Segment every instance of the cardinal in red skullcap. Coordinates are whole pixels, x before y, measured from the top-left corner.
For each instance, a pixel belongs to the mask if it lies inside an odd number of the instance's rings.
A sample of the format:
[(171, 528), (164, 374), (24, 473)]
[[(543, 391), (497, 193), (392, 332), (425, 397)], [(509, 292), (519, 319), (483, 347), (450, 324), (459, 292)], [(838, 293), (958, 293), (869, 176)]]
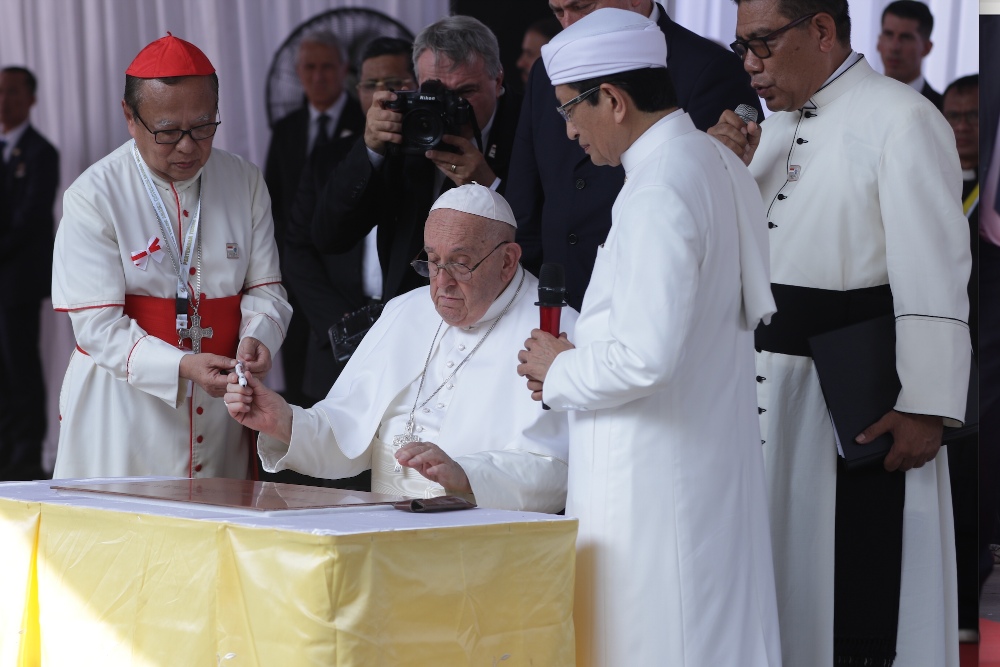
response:
[(194, 44), (178, 38), (168, 32), (167, 36), (154, 41), (141, 50), (126, 70), (126, 75), (144, 79), (189, 76), (207, 76), (215, 73), (215, 69), (205, 54)]
[(60, 477), (146, 476), (255, 478), (258, 460), (249, 432), (231, 419), (221, 398), (237, 360), (258, 377), (266, 375), (284, 338), (291, 312), (281, 280), (268, 193), (259, 169), (241, 157), (212, 147), (219, 124), (219, 79), (209, 58), (195, 45), (169, 33), (143, 48), (128, 67), (122, 108), (131, 139), (85, 171), (67, 190), (54, 250), (53, 308), (69, 313), (77, 344), (63, 383), (59, 445), (54, 475)]

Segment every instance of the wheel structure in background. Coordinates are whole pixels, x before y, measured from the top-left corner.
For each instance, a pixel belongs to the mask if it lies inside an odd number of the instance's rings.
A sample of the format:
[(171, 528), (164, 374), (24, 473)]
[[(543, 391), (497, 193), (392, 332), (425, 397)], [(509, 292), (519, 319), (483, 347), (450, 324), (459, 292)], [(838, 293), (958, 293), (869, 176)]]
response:
[(384, 13), (364, 8), (337, 8), (318, 14), (299, 25), (276, 51), (268, 73), (265, 94), (265, 101), (268, 121), (271, 128), (281, 118), (305, 105), (305, 96), (296, 71), (296, 60), (299, 44), (305, 35), (319, 31), (329, 31), (338, 38), (347, 53), (348, 63), (348, 72), (345, 90), (354, 97), (360, 56), (367, 44), (376, 37), (394, 37), (412, 41), (415, 37), (404, 25)]

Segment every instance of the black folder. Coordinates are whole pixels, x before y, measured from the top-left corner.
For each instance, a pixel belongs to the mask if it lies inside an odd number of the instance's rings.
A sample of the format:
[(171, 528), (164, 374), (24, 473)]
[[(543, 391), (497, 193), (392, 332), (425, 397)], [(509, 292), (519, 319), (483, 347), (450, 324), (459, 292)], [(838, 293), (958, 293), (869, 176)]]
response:
[[(901, 388), (895, 364), (895, 319), (891, 314), (809, 338), (809, 342), (823, 393), (844, 454), (844, 465), (848, 470), (882, 463), (892, 444), (892, 435), (887, 433), (863, 445), (855, 442), (855, 437), (893, 408)], [(973, 359), (970, 375), (965, 425), (958, 429), (945, 428), (943, 443), (978, 430), (978, 373)]]

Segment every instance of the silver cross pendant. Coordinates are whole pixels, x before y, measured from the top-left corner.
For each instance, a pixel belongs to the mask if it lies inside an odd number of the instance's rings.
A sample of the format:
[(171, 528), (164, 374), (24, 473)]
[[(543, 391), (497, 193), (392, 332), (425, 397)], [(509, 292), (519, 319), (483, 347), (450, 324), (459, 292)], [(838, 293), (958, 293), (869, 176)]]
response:
[(192, 351), (197, 354), (201, 352), (201, 342), (203, 338), (212, 338), (214, 333), (212, 327), (203, 328), (200, 326), (201, 320), (201, 316), (196, 313), (191, 316), (192, 323), (190, 327), (182, 328), (178, 330), (179, 340), (190, 339), (192, 343)]
[[(393, 456), (404, 445), (413, 442), (420, 442), (419, 437), (413, 434), (414, 426), (413, 421), (408, 421), (404, 433), (393, 437), (391, 443)], [(394, 459), (394, 472), (402, 472), (402, 466), (398, 461)]]

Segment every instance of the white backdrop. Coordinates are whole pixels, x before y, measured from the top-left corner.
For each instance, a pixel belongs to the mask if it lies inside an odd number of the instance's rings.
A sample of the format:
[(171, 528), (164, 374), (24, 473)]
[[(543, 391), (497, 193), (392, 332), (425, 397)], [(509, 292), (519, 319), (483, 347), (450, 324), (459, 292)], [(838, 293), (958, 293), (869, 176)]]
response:
[[(416, 34), (421, 28), (448, 13), (449, 0), (0, 0), (0, 65), (25, 65), (35, 72), (39, 80), (38, 103), (33, 112), (32, 123), (58, 147), (61, 157), (61, 190), (71, 183), (83, 170), (129, 138), (120, 108), (125, 68), (141, 47), (169, 31), (200, 46), (219, 71), (222, 119), (215, 145), (263, 164), (269, 138), (264, 99), (265, 78), (275, 51), (298, 25), (317, 14), (336, 7), (363, 7), (380, 11), (400, 21)], [(925, 62), (925, 76), (939, 92), (956, 77), (978, 71), (978, 29), (976, 0), (927, 0), (936, 20), (933, 51)], [(74, 341), (67, 316), (44, 308), (42, 341), (49, 406), (50, 428), (46, 443), (46, 466), (52, 468), (58, 431), (57, 394)], [(676, 21), (697, 32), (727, 45), (733, 39), (736, 9), (731, 0), (668, 0), (663, 3)], [(881, 11), (890, 0), (855, 0), (852, 7), (853, 47), (867, 55), (874, 68), (882, 67), (875, 48)], [(18, 389), (5, 381), (0, 394)], [(56, 219), (61, 216), (61, 201), (57, 198)]]

